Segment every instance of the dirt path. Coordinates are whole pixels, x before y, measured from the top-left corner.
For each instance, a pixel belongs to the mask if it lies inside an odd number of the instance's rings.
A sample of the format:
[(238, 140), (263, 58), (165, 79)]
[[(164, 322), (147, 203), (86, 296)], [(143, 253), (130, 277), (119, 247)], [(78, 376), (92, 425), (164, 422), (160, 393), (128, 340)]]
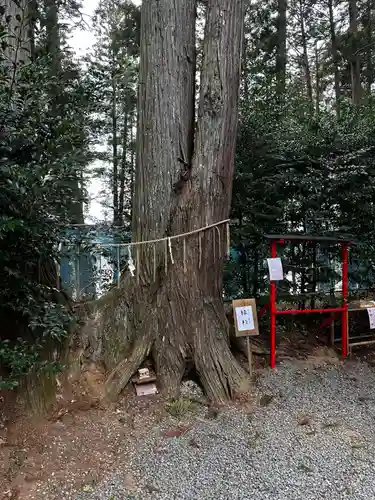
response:
[[(75, 500), (176, 499), (180, 500), (231, 499), (300, 499), (302, 491), (304, 500), (351, 498), (355, 500), (375, 498), (375, 483), (372, 472), (375, 453), (375, 420), (374, 371), (368, 364), (359, 360), (342, 364), (328, 351), (323, 351), (306, 361), (290, 360), (282, 362), (275, 371), (260, 368), (254, 394), (227, 407), (207, 407), (194, 383), (186, 386), (184, 403), (169, 405), (159, 397), (137, 400), (131, 388), (116, 405), (101, 407), (87, 388), (78, 387), (79, 401), (73, 393), (60, 394), (58, 405), (48, 419), (31, 421), (21, 416), (0, 428), (0, 499), (39, 500)], [(96, 384), (100, 384), (100, 373), (94, 376)]]

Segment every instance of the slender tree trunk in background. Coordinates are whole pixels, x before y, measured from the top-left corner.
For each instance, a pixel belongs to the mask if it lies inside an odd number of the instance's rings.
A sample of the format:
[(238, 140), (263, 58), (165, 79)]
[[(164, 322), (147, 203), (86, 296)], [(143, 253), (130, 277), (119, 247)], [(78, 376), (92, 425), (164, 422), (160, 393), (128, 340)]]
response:
[(303, 0), (300, 0), (299, 7), (300, 5), (300, 10), (299, 14), (300, 20), (300, 25), (302, 45), (303, 55), (303, 65), (305, 76), (307, 95), (308, 99), (311, 104), (311, 108), (313, 111), (313, 95), (312, 80), (310, 66), (307, 44), (307, 39), (304, 16), (305, 18), (304, 5)]
[(372, 86), (374, 79), (373, 56), (374, 46), (373, 35), (372, 31), (373, 27), (372, 17), (373, 13), (373, 0), (367, 0), (366, 5), (366, 14), (364, 20), (364, 27), (366, 39), (366, 52), (365, 50), (366, 58), (366, 84), (367, 94), (370, 95)]
[[(139, 106), (138, 148), (134, 198), (132, 238), (136, 241), (165, 237), (200, 228), (228, 218), (231, 199), (237, 120), (237, 112), (243, 29), (243, 0), (208, 0), (199, 105), (195, 141), (194, 136), (195, 55), (196, 0), (160, 0), (156, 2), (144, 2), (142, 8), (141, 55)], [(106, 386), (108, 396), (117, 396), (147, 355), (151, 351), (158, 378), (165, 391), (171, 395), (177, 395), (187, 365), (193, 363), (208, 397), (221, 401), (248, 387), (248, 376), (230, 352), (227, 323), (222, 298), (225, 230), (221, 227), (220, 250), (216, 229), (187, 238), (185, 256), (182, 241), (173, 240), (174, 263), (169, 259), (165, 270), (165, 244), (156, 245), (156, 276), (154, 276), (153, 256), (154, 248), (144, 244), (136, 255), (138, 279), (125, 279), (120, 290), (115, 290), (111, 299), (105, 297), (105, 305), (97, 304), (92, 323), (86, 327), (88, 341), (98, 356), (112, 371)], [(215, 260), (212, 253), (214, 243), (216, 247)]]
[(135, 142), (136, 138), (134, 136), (134, 129), (137, 125), (137, 110), (135, 109), (131, 115), (130, 138), (131, 149), (130, 168), (131, 168), (130, 175), (130, 214), (130, 220), (132, 220), (133, 205), (134, 189), (134, 181), (136, 164), (135, 163)]
[(257, 247), (255, 247), (253, 251), (253, 268), (252, 293), (253, 297), (257, 297), (258, 293), (258, 286), (259, 266), (259, 252)]
[(338, 46), (337, 42), (336, 29), (334, 17), (334, 13), (333, 0), (328, 0), (329, 16), (330, 35), (331, 43), (331, 50), (334, 69), (334, 87), (335, 91), (336, 111), (337, 116), (339, 116), (340, 112), (341, 87), (340, 82), (340, 77), (339, 62), (340, 60), (338, 52)]
[(286, 84), (286, 75), (287, 53), (287, 0), (278, 0), (277, 34), (276, 68), (277, 90), (278, 98), (282, 100), (285, 98)]
[[(58, 126), (61, 114), (61, 108), (65, 105), (61, 100), (61, 96), (60, 92), (61, 84), (60, 80), (64, 77), (63, 73), (61, 55), (61, 46), (59, 20), (58, 0), (44, 0), (44, 18), (46, 33), (46, 50), (51, 59), (49, 69), (51, 81), (57, 81), (56, 85), (50, 84), (50, 92), (52, 111), (56, 117), (56, 126)], [(81, 170), (76, 170), (74, 178), (69, 180), (69, 185), (71, 202), (69, 210), (69, 220), (71, 224), (84, 224), (82, 192), (80, 185), (82, 174)], [(59, 134), (58, 127), (54, 133)]]
[(9, 76), (9, 84), (11, 94), (17, 85), (17, 80), (18, 70), (21, 65), (28, 62), (31, 56), (30, 34), (29, 11), (29, 5), (28, 0), (3, 0), (2, 4), (5, 8), (4, 17), (8, 19), (6, 35), (2, 41), (5, 43), (2, 52), (2, 56), (7, 67), (7, 73)]
[(128, 164), (127, 160), (128, 148), (128, 142), (127, 138), (128, 134), (128, 111), (126, 103), (123, 112), (124, 118), (123, 127), (122, 148), (121, 167), (120, 174), (119, 197), (119, 219), (122, 225), (124, 221), (125, 199), (125, 182)]
[(360, 104), (362, 91), (361, 86), (360, 62), (360, 58), (358, 50), (358, 19), (357, 0), (349, 0), (349, 17), (350, 23), (349, 30), (351, 37), (351, 47), (350, 64), (351, 70), (352, 92), (352, 100), (353, 104), (358, 105)]
[(118, 148), (117, 137), (118, 133), (117, 128), (117, 88), (115, 76), (114, 72), (115, 70), (113, 64), (112, 73), (111, 85), (112, 101), (112, 108), (111, 112), (112, 126), (112, 185), (113, 207), (113, 224), (116, 226), (121, 224), (119, 217), (119, 199), (118, 195), (119, 191), (119, 187), (118, 164)]
[(243, 48), (242, 69), (242, 74), (243, 88), (244, 96), (248, 96), (249, 94), (249, 89), (248, 68), (248, 41), (246, 37), (247, 36), (244, 36), (243, 44)]
[(315, 108), (316, 116), (319, 116), (320, 110), (320, 97), (321, 99), (320, 90), (320, 68), (319, 55), (319, 51), (317, 41), (315, 44)]
[(60, 36), (58, 12), (57, 0), (45, 0), (45, 11), (46, 37), (46, 49), (48, 54), (51, 58), (51, 62), (50, 71), (52, 76), (61, 75), (61, 57)]
[(30, 57), (33, 62), (36, 58), (36, 50), (35, 35), (35, 31), (38, 15), (38, 11), (37, 0), (30, 0), (28, 5), (29, 13), (29, 29), (30, 51)]

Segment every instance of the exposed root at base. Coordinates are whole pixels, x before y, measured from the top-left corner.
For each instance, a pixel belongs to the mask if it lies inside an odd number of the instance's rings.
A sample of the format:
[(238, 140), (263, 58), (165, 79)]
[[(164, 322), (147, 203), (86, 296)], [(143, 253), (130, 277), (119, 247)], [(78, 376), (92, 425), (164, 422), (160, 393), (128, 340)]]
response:
[(152, 339), (147, 337), (143, 337), (138, 340), (132, 351), (130, 356), (121, 361), (112, 371), (107, 380), (105, 386), (105, 397), (111, 400), (115, 400), (128, 383), (133, 374), (136, 372), (150, 352), (152, 345)]

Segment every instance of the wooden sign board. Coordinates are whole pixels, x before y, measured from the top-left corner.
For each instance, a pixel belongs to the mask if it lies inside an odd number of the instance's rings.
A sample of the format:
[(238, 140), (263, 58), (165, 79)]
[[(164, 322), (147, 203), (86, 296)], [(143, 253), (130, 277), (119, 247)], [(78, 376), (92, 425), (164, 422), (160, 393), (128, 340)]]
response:
[(235, 329), (237, 337), (248, 336), (255, 336), (259, 335), (258, 318), (257, 320), (256, 299), (243, 299), (241, 300), (233, 300), (232, 303)]

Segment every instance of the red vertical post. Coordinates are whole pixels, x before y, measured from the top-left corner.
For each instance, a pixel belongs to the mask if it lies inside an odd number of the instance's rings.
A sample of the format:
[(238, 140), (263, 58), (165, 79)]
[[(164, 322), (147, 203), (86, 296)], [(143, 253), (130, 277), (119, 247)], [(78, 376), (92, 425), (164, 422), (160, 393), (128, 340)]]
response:
[[(274, 281), (270, 281), (270, 367), (275, 369), (276, 359), (276, 285)], [(271, 258), (277, 258), (277, 246), (276, 241), (271, 241)]]
[(342, 261), (342, 290), (343, 304), (344, 310), (342, 313), (342, 357), (345, 358), (348, 353), (348, 290), (348, 253), (349, 251), (347, 243), (342, 243), (341, 247)]

